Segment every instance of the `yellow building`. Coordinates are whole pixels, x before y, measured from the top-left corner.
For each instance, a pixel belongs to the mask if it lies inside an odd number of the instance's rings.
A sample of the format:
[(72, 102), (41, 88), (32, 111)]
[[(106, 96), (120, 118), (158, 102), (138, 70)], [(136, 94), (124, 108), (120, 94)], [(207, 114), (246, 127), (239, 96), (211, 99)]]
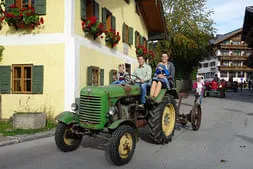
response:
[[(165, 25), (162, 6), (160, 0), (140, 0), (136, 1), (132, 0), (4, 0), (8, 7), (15, 2), (17, 7), (22, 8), (28, 6), (33, 6), (36, 13), (44, 18), (44, 24), (35, 28), (31, 31), (18, 29), (14, 28), (5, 24), (0, 32), (0, 44), (5, 47), (3, 55), (3, 59), (0, 63), (0, 118), (9, 118), (15, 112), (46, 112), (55, 115), (65, 110), (69, 110), (71, 105), (79, 96), (80, 89), (87, 85), (108, 85), (111, 80), (112, 70), (117, 70), (118, 64), (125, 63), (126, 67), (129, 72), (133, 71), (137, 64), (135, 51), (137, 45), (142, 44), (147, 46), (149, 40), (164, 39), (165, 34)], [(83, 32), (82, 25), (82, 19), (93, 16), (96, 16), (103, 24), (107, 30), (114, 29), (120, 33), (121, 39), (116, 47), (113, 48), (105, 43), (104, 34), (95, 39), (91, 36)]]

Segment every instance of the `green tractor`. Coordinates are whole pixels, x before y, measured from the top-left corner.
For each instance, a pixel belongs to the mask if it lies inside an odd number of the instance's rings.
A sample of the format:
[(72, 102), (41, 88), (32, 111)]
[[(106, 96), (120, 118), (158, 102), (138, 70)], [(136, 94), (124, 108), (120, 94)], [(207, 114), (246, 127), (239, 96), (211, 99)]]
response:
[(138, 128), (145, 127), (149, 127), (149, 136), (153, 143), (158, 144), (166, 144), (171, 141), (174, 131), (176, 120), (176, 103), (174, 99), (177, 95), (176, 90), (172, 90), (162, 89), (159, 95), (154, 102), (145, 104), (144, 107), (140, 105), (140, 98), (141, 90), (139, 85), (134, 82), (139, 78), (130, 74), (125, 77), (126, 84), (124, 85), (94, 86), (89, 86), (82, 89), (80, 93), (80, 100), (79, 104), (75, 103), (72, 104), (72, 111), (66, 111), (57, 116), (58, 125), (56, 129), (55, 138), (56, 145), (61, 151), (68, 152), (77, 149), (81, 143), (82, 137), (84, 135), (92, 136), (107, 135), (110, 141), (108, 149), (110, 160), (116, 165), (122, 165), (128, 163), (131, 159), (134, 153), (137, 140), (138, 140)]

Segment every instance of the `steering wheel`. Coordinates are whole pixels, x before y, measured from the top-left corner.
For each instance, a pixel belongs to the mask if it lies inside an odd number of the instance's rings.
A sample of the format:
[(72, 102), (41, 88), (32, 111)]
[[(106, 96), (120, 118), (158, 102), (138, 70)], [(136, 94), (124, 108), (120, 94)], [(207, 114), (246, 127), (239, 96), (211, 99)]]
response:
[(128, 84), (134, 85), (136, 82), (136, 80), (141, 80), (141, 78), (135, 75), (131, 74), (125, 74), (124, 77), (125, 82)]

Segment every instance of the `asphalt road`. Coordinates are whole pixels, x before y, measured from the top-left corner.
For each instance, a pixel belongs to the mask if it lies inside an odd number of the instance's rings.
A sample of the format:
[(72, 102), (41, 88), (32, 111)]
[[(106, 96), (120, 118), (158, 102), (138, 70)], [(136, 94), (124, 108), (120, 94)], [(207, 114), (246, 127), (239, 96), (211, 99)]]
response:
[[(76, 151), (68, 153), (61, 152), (56, 148), (53, 137), (2, 147), (0, 149), (0, 169), (91, 169), (105, 169), (109, 168), (140, 169), (232, 169), (253, 169), (253, 93), (228, 93), (226, 99), (214, 98), (205, 98), (203, 102), (203, 116), (201, 129), (195, 132), (188, 128), (182, 128), (176, 131), (172, 142), (167, 145), (154, 145), (145, 141), (145, 132), (143, 132), (144, 141), (143, 138), (138, 142), (134, 156), (130, 163), (122, 167), (113, 166), (105, 157), (104, 145), (104, 141), (99, 139), (92, 139), (84, 137), (81, 147)], [(188, 111), (189, 107), (184, 106), (181, 111)]]

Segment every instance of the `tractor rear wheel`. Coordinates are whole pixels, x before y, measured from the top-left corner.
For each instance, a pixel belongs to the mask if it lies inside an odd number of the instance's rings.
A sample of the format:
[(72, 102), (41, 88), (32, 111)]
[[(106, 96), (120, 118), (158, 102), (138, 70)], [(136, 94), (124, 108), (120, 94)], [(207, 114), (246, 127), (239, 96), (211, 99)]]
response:
[(169, 100), (161, 102), (161, 103), (155, 106), (150, 110), (149, 111), (148, 119), (149, 135), (152, 141), (157, 144), (166, 144), (171, 140), (174, 133), (175, 126), (176, 122), (176, 105), (171, 98)]
[(82, 139), (82, 135), (78, 135), (73, 133), (71, 130), (71, 126), (65, 125), (67, 124), (59, 123), (57, 126), (55, 134), (55, 142), (57, 146), (61, 151), (66, 152), (72, 151), (78, 148), (80, 144)]
[(123, 125), (119, 127), (112, 133), (112, 137), (111, 142), (109, 148), (109, 155), (112, 162), (116, 165), (123, 165), (129, 162), (131, 159), (134, 153), (136, 144), (136, 136), (135, 129), (132, 127), (128, 125)]

